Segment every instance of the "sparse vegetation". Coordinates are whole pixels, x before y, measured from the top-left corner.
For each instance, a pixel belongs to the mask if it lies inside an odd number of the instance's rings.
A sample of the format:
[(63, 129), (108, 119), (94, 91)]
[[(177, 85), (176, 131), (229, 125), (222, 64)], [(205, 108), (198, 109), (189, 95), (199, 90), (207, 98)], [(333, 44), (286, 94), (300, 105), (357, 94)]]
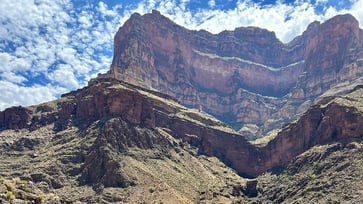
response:
[(6, 194), (6, 198), (10, 200), (14, 200), (15, 198), (15, 196), (13, 192), (11, 191), (7, 191)]
[[(4, 135), (12, 135), (11, 139), (3, 140), (3, 146), (7, 151), (1, 152), (0, 157), (4, 177), (0, 177), (0, 196), (4, 199), (20, 199), (46, 203), (52, 200), (59, 202), (116, 203), (139, 203), (144, 202), (157, 203), (161, 200), (165, 203), (179, 202), (184, 203), (225, 203), (229, 202), (242, 203), (271, 201), (277, 203), (292, 203), (300, 199), (318, 203), (323, 201), (325, 195), (331, 196), (332, 201), (335, 197), (360, 201), (355, 195), (362, 196), (361, 190), (363, 166), (362, 143), (358, 141), (347, 148), (342, 144), (330, 144), (326, 146), (314, 147), (298, 157), (280, 174), (266, 174), (257, 178), (257, 191), (255, 180), (248, 180), (241, 177), (233, 170), (221, 162), (218, 158), (209, 156), (220, 149), (207, 149), (209, 136), (217, 129), (230, 133), (235, 131), (208, 115), (198, 111), (185, 108), (173, 101), (157, 96), (152, 96), (152, 92), (141, 91), (132, 98), (145, 96), (148, 103), (155, 103), (148, 107), (149, 104), (140, 105), (141, 109), (135, 108), (133, 103), (123, 111), (90, 121), (83, 122), (73, 114), (59, 130), (54, 123), (31, 131), (23, 129), (0, 132)], [(14, 144), (25, 135), (40, 142), (33, 148), (20, 148), (14, 149)], [(254, 143), (264, 146), (279, 133), (277, 129)], [(155, 127), (151, 115), (165, 118), (165, 126)], [(79, 99), (94, 100), (91, 89), (85, 93), (75, 92), (72, 97), (76, 98), (76, 94), (88, 95)], [(146, 114), (152, 128), (148, 128), (138, 116)], [(185, 129), (192, 127), (194, 133), (173, 130), (173, 126), (177, 129)], [(60, 103), (65, 101), (73, 106), (73, 98), (62, 98)], [(169, 120), (180, 120), (181, 124), (173, 124)], [(184, 138), (196, 139), (195, 145)], [(50, 110), (55, 111), (58, 105), (54, 103)], [(222, 135), (219, 130), (215, 137), (220, 139)], [(151, 109), (152, 114), (145, 113), (147, 107)], [(208, 155), (203, 155), (203, 148), (208, 150)], [(203, 141), (207, 145), (198, 149)], [(129, 87), (126, 91), (138, 92)], [(249, 193), (246, 188), (253, 183)], [(67, 112), (67, 106), (63, 106), (63, 111)], [(101, 90), (102, 95), (109, 90)], [(46, 113), (47, 109), (36, 113)], [(116, 103), (115, 109), (121, 107)], [(121, 88), (113, 85), (113, 89)], [(138, 117), (134, 118), (134, 111)], [(99, 98), (101, 104), (105, 103)], [(291, 145), (294, 141), (288, 141)]]
[(42, 194), (37, 194), (36, 198), (40, 201), (44, 200), (46, 196), (44, 195), (46, 194), (40, 193)]
[[(293, 203), (301, 199), (307, 203), (327, 203), (347, 201), (351, 203), (361, 203), (363, 196), (363, 175), (360, 173), (363, 172), (363, 142), (354, 141), (346, 144), (338, 143), (314, 147), (301, 155), (294, 161), (289, 164), (285, 171), (278, 175), (266, 174), (258, 178), (258, 186), (260, 193), (256, 200), (270, 200), (274, 202), (285, 203)], [(348, 166), (349, 163), (349, 168), (342, 168), (342, 166)]]
[(32, 203), (40, 203), (43, 201), (60, 201), (59, 197), (54, 195), (55, 194), (47, 194), (43, 192), (31, 182), (29, 182), (25, 180), (21, 180), (21, 179), (17, 177), (10, 179), (3, 177), (0, 181), (0, 203), (2, 203), (2, 199), (5, 199), (11, 201), (16, 199), (19, 203), (21, 200), (26, 201)]
[(4, 183), (7, 189), (9, 190), (13, 190), (15, 187), (15, 183), (14, 183), (10, 181), (7, 181)]

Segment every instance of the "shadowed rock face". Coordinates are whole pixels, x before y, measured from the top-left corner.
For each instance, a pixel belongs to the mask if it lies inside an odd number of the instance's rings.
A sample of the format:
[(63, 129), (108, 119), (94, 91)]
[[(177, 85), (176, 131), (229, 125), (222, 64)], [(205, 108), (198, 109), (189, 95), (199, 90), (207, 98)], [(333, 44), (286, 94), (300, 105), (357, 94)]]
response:
[(100, 77), (112, 77), (148, 88), (152, 88), (175, 97), (187, 106), (198, 107), (222, 120), (237, 129), (246, 124), (256, 124), (261, 127), (259, 134), (260, 136), (295, 119), (297, 114), (304, 112), (313, 99), (340, 82), (354, 79), (363, 75), (362, 60), (363, 56), (362, 45), (362, 32), (357, 21), (350, 15), (338, 16), (323, 23), (313, 22), (302, 35), (297, 37), (289, 43), (284, 44), (277, 39), (274, 33), (263, 29), (252, 27), (244, 27), (238, 28), (233, 31), (224, 31), (215, 35), (205, 31), (191, 31), (177, 25), (154, 10), (153, 13), (142, 16), (135, 14), (121, 27), (115, 36), (113, 61), (109, 73)]
[[(104, 182), (105, 187), (116, 185), (125, 186), (130, 184), (122, 179), (118, 181), (112, 179), (112, 169), (117, 172), (118, 167), (107, 153), (110, 146), (119, 152), (125, 152), (131, 147), (136, 147), (142, 149), (149, 149), (155, 146), (167, 147), (173, 145), (166, 139), (151, 136), (156, 129), (167, 129), (172, 137), (188, 143), (198, 148), (200, 154), (215, 156), (242, 175), (255, 177), (266, 171), (284, 166), (292, 159), (317, 144), (324, 144), (349, 138), (362, 137), (363, 129), (363, 92), (360, 85), (338, 97), (331, 96), (321, 99), (296, 121), (281, 129), (271, 141), (257, 145), (251, 145), (243, 136), (216, 119), (204, 113), (184, 107), (171, 97), (161, 93), (134, 86), (120, 81), (105, 78), (102, 82), (96, 83), (77, 91), (66, 94), (59, 100), (38, 106), (10, 108), (0, 113), (1, 118), (11, 118), (1, 120), (0, 127), (4, 129), (25, 129), (34, 130), (48, 124), (54, 124), (55, 131), (63, 131), (75, 126), (83, 130), (96, 121), (100, 121), (97, 137), (94, 144), (85, 160), (84, 171), (81, 178), (83, 184), (93, 183), (95, 180)], [(151, 132), (136, 132), (135, 127), (144, 128)], [(104, 165), (99, 167), (99, 160)], [(93, 167), (99, 171), (92, 171)], [(12, 125), (17, 122), (17, 126)]]

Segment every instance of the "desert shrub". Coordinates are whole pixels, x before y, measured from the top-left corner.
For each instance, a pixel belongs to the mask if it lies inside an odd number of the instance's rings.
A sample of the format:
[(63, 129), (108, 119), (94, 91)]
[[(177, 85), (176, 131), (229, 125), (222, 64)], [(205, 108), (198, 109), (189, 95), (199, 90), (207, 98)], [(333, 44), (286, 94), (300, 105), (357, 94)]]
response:
[(6, 195), (7, 199), (12, 200), (16, 199), (15, 198), (15, 196), (13, 192), (11, 191), (7, 191)]
[(8, 190), (10, 191), (15, 188), (15, 184), (11, 182), (6, 182), (4, 183)]

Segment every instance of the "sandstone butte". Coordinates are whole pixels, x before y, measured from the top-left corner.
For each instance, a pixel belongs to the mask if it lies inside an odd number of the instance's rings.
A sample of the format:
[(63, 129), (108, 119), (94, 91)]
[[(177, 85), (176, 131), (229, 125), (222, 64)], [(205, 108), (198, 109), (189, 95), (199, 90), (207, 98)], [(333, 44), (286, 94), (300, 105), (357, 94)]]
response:
[(363, 73), (363, 48), (362, 44), (363, 34), (356, 19), (348, 14), (335, 17), (323, 23), (313, 22), (302, 35), (285, 44), (278, 40), (273, 32), (255, 27), (243, 27), (230, 31), (224, 31), (218, 34), (212, 34), (204, 30), (196, 31), (188, 30), (176, 24), (156, 11), (142, 16), (136, 13), (119, 29), (115, 36), (114, 43), (114, 56), (110, 71), (104, 76), (98, 77), (113, 77), (137, 85), (165, 93), (176, 98), (184, 105), (200, 109), (214, 116), (252, 139), (265, 136), (268, 132), (295, 120), (313, 104), (314, 99), (335, 85), (361, 77)]
[[(317, 22), (312, 23), (304, 33), (289, 43), (283, 44), (270, 31), (250, 27), (227, 31), (214, 35), (204, 31), (191, 31), (177, 25), (161, 15), (156, 11), (142, 16), (135, 14), (121, 27), (115, 36), (115, 48), (113, 62), (109, 73), (100, 75), (83, 88), (63, 95), (60, 99), (39, 105), (27, 107), (12, 107), (0, 112), (0, 129), (4, 131), (9, 130), (25, 130), (34, 132), (51, 124), (54, 141), (59, 139), (59, 135), (65, 135), (75, 127), (79, 129), (80, 138), (95, 130), (99, 131), (86, 153), (77, 153), (70, 162), (79, 162), (81, 166), (69, 174), (78, 175), (77, 180), (80, 185), (100, 183), (106, 187), (126, 187), (133, 181), (126, 180), (121, 166), (109, 159), (116, 155), (123, 154), (131, 147), (150, 150), (156, 146), (175, 146), (175, 140), (190, 144), (198, 149), (198, 154), (216, 157), (243, 176), (255, 177), (266, 171), (275, 171), (286, 166), (293, 158), (316, 145), (362, 137), (363, 132), (362, 45), (363, 32), (359, 29), (358, 22), (350, 15), (337, 16), (321, 24)], [(244, 135), (235, 130), (247, 124), (253, 124), (260, 127), (261, 138), (253, 142), (249, 142)], [(129, 134), (128, 127), (146, 129), (157, 133), (158, 137), (153, 137), (149, 134)], [(77, 142), (77, 148), (85, 148)]]

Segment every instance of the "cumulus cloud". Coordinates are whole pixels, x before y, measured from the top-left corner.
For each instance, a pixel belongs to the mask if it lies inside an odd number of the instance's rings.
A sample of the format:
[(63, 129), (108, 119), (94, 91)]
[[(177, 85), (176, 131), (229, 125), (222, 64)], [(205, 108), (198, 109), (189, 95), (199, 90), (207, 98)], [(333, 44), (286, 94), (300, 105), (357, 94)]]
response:
[[(288, 42), (305, 30), (309, 23), (316, 20), (324, 21), (338, 14), (351, 13), (363, 24), (363, 0), (344, 1), (346, 5), (334, 5), (333, 0), (327, 0), (305, 1), (299, 0), (289, 4), (279, 1), (275, 4), (263, 5), (257, 1), (247, 0), (227, 1), (232, 7), (224, 7), (225, 2), (213, 0), (203, 1), (177, 0), (143, 0), (128, 3), (120, 2), (86, 0), (88, 1), (64, 0), (1, 0), (0, 10), (0, 110), (13, 105), (31, 105), (57, 98), (62, 93), (85, 86), (89, 80), (100, 72), (106, 72), (111, 64), (113, 49), (113, 37), (119, 26), (123, 24), (134, 12), (144, 14), (156, 9), (177, 23), (187, 28), (196, 30), (203, 29), (216, 33), (226, 30), (231, 30), (243, 26), (258, 26), (275, 32), (278, 38), (284, 42)], [(205, 6), (195, 8), (198, 3)]]
[(215, 0), (209, 0), (208, 3), (209, 7), (214, 8), (216, 3), (215, 4)]
[(74, 72), (72, 72), (73, 69), (70, 64), (59, 64), (56, 69), (47, 75), (47, 76), (52, 83), (55, 83), (70, 90), (75, 89), (79, 87), (79, 85), (76, 78), (74, 74)]
[[(209, 8), (199, 9), (193, 12), (183, 3), (173, 0), (159, 0), (151, 4), (146, 0), (140, 2), (137, 7), (125, 13), (126, 14), (134, 12), (138, 12), (142, 14), (149, 12), (153, 9), (157, 9), (164, 15), (168, 17), (177, 23), (191, 29), (199, 30), (204, 29), (214, 33), (218, 33), (224, 30), (232, 30), (237, 27), (246, 26), (258, 26), (275, 32), (278, 38), (282, 41), (286, 43), (290, 41), (305, 30), (310, 23), (316, 20), (322, 22), (338, 14), (350, 13), (356, 17), (363, 24), (363, 10), (361, 9), (363, 5), (363, 0), (357, 0), (349, 2), (345, 2), (345, 5), (334, 5), (328, 0), (317, 0), (314, 4), (309, 1), (296, 1), (292, 4), (285, 4), (284, 1), (277, 1), (277, 3), (272, 5), (262, 5), (249, 0), (238, 0), (235, 4), (234, 8), (223, 9), (216, 7), (216, 1), (212, 0), (208, 1)], [(322, 11), (317, 11), (318, 5), (323, 7)]]
[(11, 106), (40, 104), (40, 103), (51, 100), (54, 100), (56, 95), (67, 90), (61, 87), (45, 86), (36, 85), (28, 87), (22, 86), (18, 86), (17, 84), (2, 80), (0, 82), (0, 90), (1, 96), (0, 105), (0, 109), (4, 109), (11, 104)]
[(30, 105), (52, 99), (67, 91), (76, 89), (87, 84), (88, 80), (97, 73), (107, 71), (112, 59), (113, 36), (119, 25), (121, 17), (118, 13), (119, 5), (111, 8), (102, 2), (94, 5), (78, 5), (69, 0), (56, 0), (52, 1), (40, 0), (21, 0), (17, 1), (3, 0), (0, 6), (0, 54), (0, 96), (0, 110), (13, 105)]

